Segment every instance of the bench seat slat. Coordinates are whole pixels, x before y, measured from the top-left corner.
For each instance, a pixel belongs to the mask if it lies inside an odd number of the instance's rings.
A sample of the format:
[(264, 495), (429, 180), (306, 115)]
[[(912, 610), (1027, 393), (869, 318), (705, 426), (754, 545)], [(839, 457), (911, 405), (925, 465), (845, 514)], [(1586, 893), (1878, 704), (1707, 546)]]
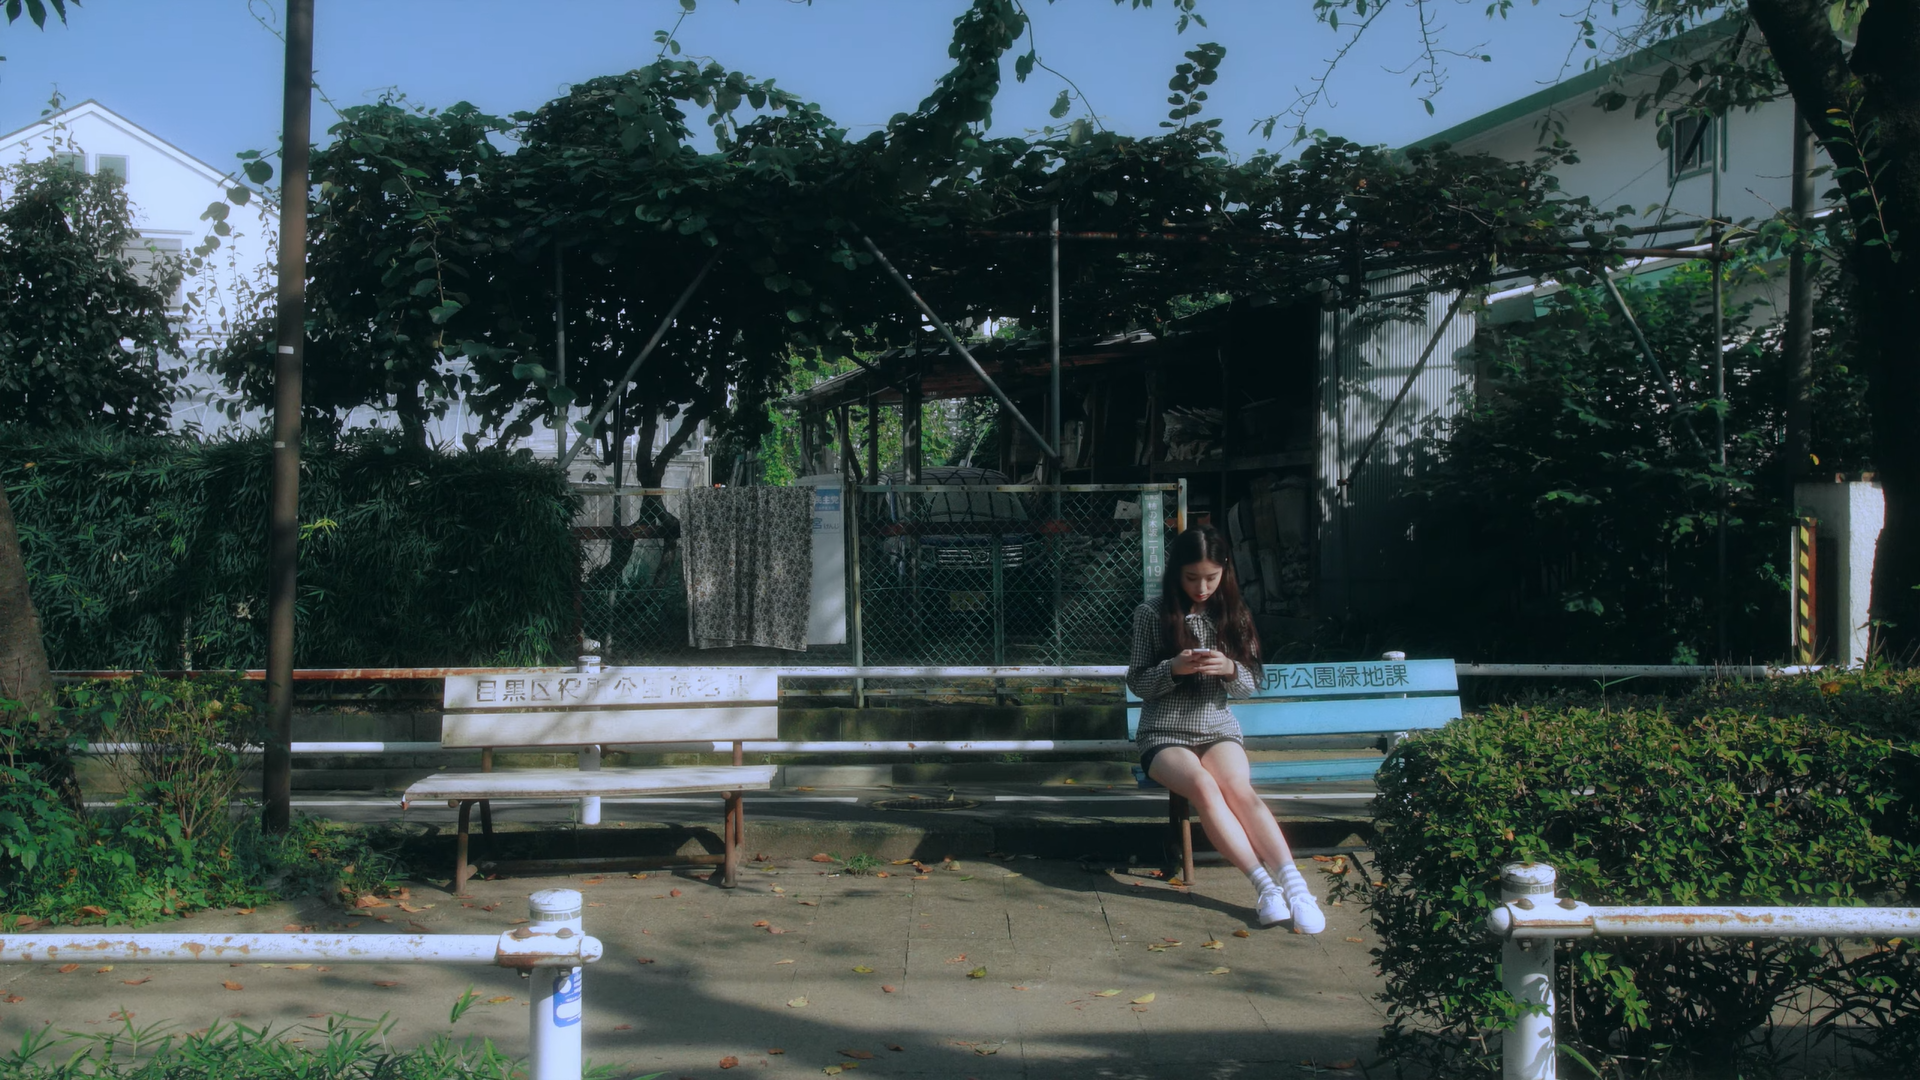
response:
[(585, 771), (569, 768), (519, 769), (487, 773), (438, 773), (413, 783), (403, 797), (406, 804), (455, 800), (543, 798), (572, 799), (587, 796), (615, 797), (625, 795), (694, 793), (769, 789), (779, 766), (751, 766), (614, 768)]
[(773, 740), (778, 738), (778, 708), (774, 706), (717, 706), (703, 708), (615, 711), (488, 713), (448, 713), (442, 720), (442, 744), (444, 748), (567, 746), (746, 740)]
[[(1317, 701), (1237, 700), (1228, 703), (1246, 736), (1334, 735), (1432, 729), (1462, 716), (1458, 697), (1411, 697)], [(1128, 735), (1137, 735), (1140, 717), (1140, 705), (1128, 709)]]
[[(1372, 779), (1383, 759), (1380, 755), (1366, 758), (1255, 762), (1250, 765), (1251, 781), (1255, 784), (1295, 783), (1327, 780)], [(1160, 784), (1148, 778), (1137, 765), (1133, 770), (1140, 787), (1144, 789), (1160, 789)]]

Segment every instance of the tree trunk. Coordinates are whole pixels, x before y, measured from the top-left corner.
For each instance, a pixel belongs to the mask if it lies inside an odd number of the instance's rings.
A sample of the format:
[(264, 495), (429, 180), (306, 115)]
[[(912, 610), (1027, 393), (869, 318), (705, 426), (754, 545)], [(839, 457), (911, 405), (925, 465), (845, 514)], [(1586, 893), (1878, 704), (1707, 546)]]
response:
[[(1920, 646), (1920, 348), (1908, 323), (1920, 306), (1920, 63), (1920, 5), (1911, 1), (1872, 4), (1860, 20), (1857, 48), (1847, 55), (1827, 24), (1828, 4), (1819, 0), (1750, 0), (1749, 7), (1797, 104), (1836, 167), (1835, 179), (1845, 195), (1856, 238), (1849, 256), (1860, 290), (1862, 360), (1869, 376), (1874, 461), (1886, 500), (1886, 520), (1875, 561), (1872, 610), (1884, 656), (1908, 661)], [(1848, 118), (1848, 127), (1832, 123), (1835, 116)]]
[(0, 486), (0, 697), (21, 702), (31, 709), (44, 707), (52, 691), (52, 680), (37, 613), (32, 603), (24, 560), (15, 523), (4, 488)]

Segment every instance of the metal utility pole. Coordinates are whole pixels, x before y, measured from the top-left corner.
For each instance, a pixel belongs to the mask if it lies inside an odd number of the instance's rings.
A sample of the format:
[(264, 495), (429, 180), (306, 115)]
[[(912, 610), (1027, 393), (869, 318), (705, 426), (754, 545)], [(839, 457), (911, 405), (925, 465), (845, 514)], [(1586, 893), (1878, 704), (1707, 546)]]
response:
[[(556, 382), (559, 387), (566, 388), (566, 343), (565, 324), (563, 247), (556, 239), (554, 247), (554, 292), (556, 343)], [(570, 416), (570, 408), (562, 406), (555, 418), (554, 424), (556, 437), (556, 459), (564, 459), (566, 455), (566, 424)]]
[(1724, 340), (1724, 256), (1720, 200), (1723, 160), (1724, 114), (1715, 116), (1710, 137), (1713, 148), (1711, 181), (1712, 261), (1713, 380), (1715, 403), (1716, 460), (1721, 472), (1719, 488), (1721, 503), (1717, 517), (1716, 538), (1716, 661), (1727, 660), (1728, 646), (1727, 588), (1728, 584), (1727, 489), (1725, 476), (1727, 463), (1726, 415), (1728, 410), (1725, 383)]
[(1064, 484), (1064, 448), (1062, 442), (1061, 411), (1061, 298), (1060, 275), (1061, 235), (1059, 208), (1057, 204), (1052, 208), (1051, 222), (1050, 267), (1050, 377), (1049, 440), (1054, 451), (1052, 483)]
[(278, 274), (273, 439), (268, 536), (269, 546), (267, 684), (269, 713), (262, 772), (263, 829), (270, 833), (283, 833), (290, 825), (293, 688), (292, 684), (299, 521), (298, 517), (305, 299), (304, 286), (308, 205), (313, 0), (288, 0), (283, 101), (281, 211)]
[(1811, 248), (1807, 238), (1815, 195), (1812, 172), (1815, 150), (1812, 132), (1796, 108), (1792, 155), (1791, 216), (1797, 235), (1789, 250), (1789, 282), (1784, 347), (1789, 389), (1786, 410), (1787, 505), (1790, 512), (1794, 509), (1794, 484), (1810, 470), (1813, 372), (1812, 352), (1813, 294), (1812, 269), (1807, 260)]

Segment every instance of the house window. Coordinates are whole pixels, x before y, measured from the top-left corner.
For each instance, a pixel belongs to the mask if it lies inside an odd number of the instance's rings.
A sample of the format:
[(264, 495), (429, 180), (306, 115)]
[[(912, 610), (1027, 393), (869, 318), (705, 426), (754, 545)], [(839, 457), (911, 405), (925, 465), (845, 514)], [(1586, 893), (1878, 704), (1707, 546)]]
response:
[(123, 155), (98, 155), (95, 160), (95, 172), (99, 175), (112, 177), (124, 184), (127, 179), (128, 158)]
[(1672, 140), (1669, 148), (1670, 158), (1670, 178), (1676, 180), (1704, 173), (1718, 160), (1724, 169), (1725, 129), (1723, 118), (1692, 116), (1683, 116), (1675, 119), (1672, 126)]
[(52, 155), (52, 160), (55, 165), (81, 173), (86, 173), (86, 158), (84, 154), (69, 152), (58, 152)]

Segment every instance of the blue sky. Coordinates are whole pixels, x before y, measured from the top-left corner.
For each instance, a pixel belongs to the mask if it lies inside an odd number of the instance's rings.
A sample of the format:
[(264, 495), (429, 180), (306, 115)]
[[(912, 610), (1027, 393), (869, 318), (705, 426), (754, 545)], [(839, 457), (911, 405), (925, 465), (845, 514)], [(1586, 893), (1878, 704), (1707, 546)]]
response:
[[(83, 0), (66, 25), (37, 30), (24, 20), (0, 31), (0, 133), (36, 120), (55, 86), (70, 102), (93, 98), (223, 170), (240, 150), (275, 146), (279, 121), (282, 48), (254, 15), (276, 21), (283, 4), (241, 0)], [(465, 100), (497, 114), (530, 109), (563, 93), (569, 83), (645, 64), (656, 54), (653, 31), (675, 24), (679, 0), (316, 0), (316, 69), (321, 89), (341, 107), (370, 100), (389, 86), (433, 107)], [(1233, 152), (1243, 155), (1287, 143), (1247, 133), (1255, 120), (1286, 109), (1339, 46), (1342, 37), (1312, 19), (1310, 0), (1199, 0), (1208, 24), (1176, 37), (1170, 0), (1140, 11), (1105, 0), (1027, 0), (1042, 60), (1077, 82), (1105, 126), (1128, 134), (1152, 134), (1165, 113), (1166, 81), (1181, 52), (1204, 40), (1223, 43), (1228, 52), (1205, 117), (1221, 117)], [(946, 47), (961, 0), (703, 0), (677, 31), (687, 52), (766, 78), (821, 104), (827, 115), (856, 131), (914, 107), (948, 65)], [(1414, 59), (1417, 25), (1410, 5), (1389, 9), (1330, 83), (1330, 100), (1312, 115), (1311, 124), (1360, 141), (1402, 145), (1577, 72), (1583, 53), (1567, 60), (1575, 29), (1559, 3), (1518, 4), (1510, 21), (1488, 21), (1482, 0), (1443, 0), (1437, 5), (1450, 47), (1492, 54), (1492, 63), (1458, 59), (1430, 117), (1400, 69)], [(1023, 86), (1014, 82), (1009, 78), (996, 107), (995, 134), (1041, 127), (1061, 82), (1041, 71)], [(316, 132), (333, 122), (331, 112), (316, 102)]]

